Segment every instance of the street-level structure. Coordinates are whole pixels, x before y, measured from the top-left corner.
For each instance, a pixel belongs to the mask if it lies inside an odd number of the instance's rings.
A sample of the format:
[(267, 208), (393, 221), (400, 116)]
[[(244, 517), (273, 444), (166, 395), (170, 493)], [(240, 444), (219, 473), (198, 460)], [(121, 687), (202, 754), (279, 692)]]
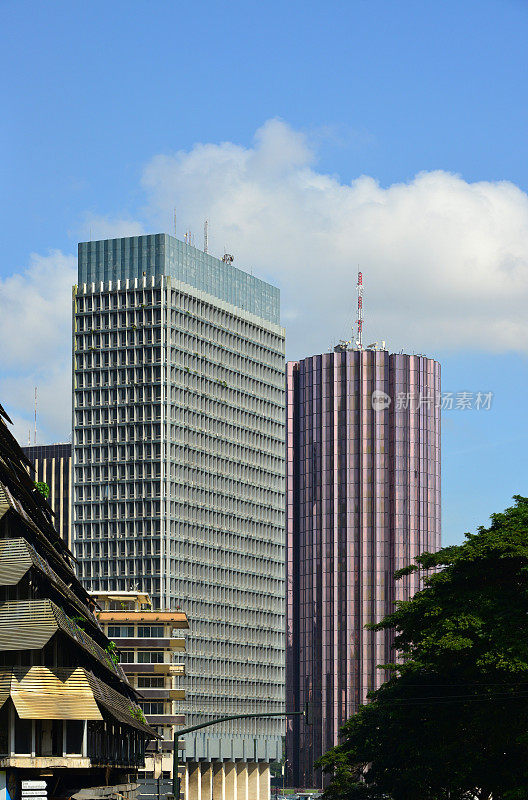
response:
[[(233, 266), (228, 254), (221, 260), (165, 234), (80, 243), (78, 283), (73, 290), (73, 539), (84, 586), (91, 591), (143, 591), (151, 596), (154, 610), (173, 610), (181, 604), (189, 616), (186, 662), (186, 697), (180, 707), (189, 726), (221, 714), (284, 710), (284, 335), (279, 316), (279, 292), (275, 287)], [(234, 721), (187, 737), (185, 753), (189, 761), (257, 764), (259, 773), (270, 761), (281, 758), (282, 719)]]
[(30, 465), (6, 424), (9, 419), (0, 405), (0, 782), (12, 798), (26, 796), (91, 800), (104, 795), (111, 799), (135, 797), (138, 768), (143, 766), (146, 743), (156, 735), (148, 726), (136, 701), (136, 693), (129, 683), (93, 613), (92, 601), (73, 571), (71, 553), (52, 525), (49, 506), (28, 472)]
[(348, 349), (345, 343), (334, 351), (287, 364), (287, 706), (298, 711), (309, 701), (313, 715), (313, 726), (304, 726), (296, 719), (289, 720), (287, 734), (288, 784), (301, 787), (321, 786), (322, 776), (314, 773), (313, 762), (338, 742), (339, 729), (388, 675), (377, 666), (394, 660), (390, 633), (365, 630), (365, 624), (379, 621), (394, 608), (395, 601), (410, 598), (419, 586), (415, 573), (395, 582), (394, 572), (407, 565), (421, 552), (440, 548), (440, 364), (423, 356), (392, 354), (383, 349)]

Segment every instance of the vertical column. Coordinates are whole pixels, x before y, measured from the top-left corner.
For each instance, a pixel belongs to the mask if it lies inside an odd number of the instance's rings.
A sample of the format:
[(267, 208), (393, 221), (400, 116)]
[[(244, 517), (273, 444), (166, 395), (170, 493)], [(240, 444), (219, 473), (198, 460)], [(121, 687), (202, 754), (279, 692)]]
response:
[(199, 762), (189, 762), (187, 767), (188, 777), (188, 795), (185, 800), (201, 800), (201, 771)]
[(257, 765), (259, 772), (259, 800), (270, 800), (270, 769), (269, 764), (265, 762), (262, 762)]
[(211, 762), (203, 762), (201, 769), (201, 800), (212, 800), (213, 796), (213, 768)]
[(184, 787), (183, 794), (184, 800), (189, 800), (189, 771), (188, 766), (186, 763), (184, 766), (183, 783), (179, 784)]
[(236, 762), (236, 770), (237, 774), (236, 779), (237, 791), (236, 800), (248, 800), (248, 777), (247, 762)]
[[(59, 510), (57, 509), (56, 496), (56, 459), (57, 458), (53, 457), (47, 461), (49, 461), (50, 469), (50, 482), (49, 486), (50, 490), (49, 501), (52, 508), (55, 513)], [(57, 524), (57, 517), (55, 517), (54, 523)]]
[(58, 467), (59, 489), (59, 503), (57, 511), (59, 523), (59, 535), (67, 542), (67, 532), (65, 532), (63, 523), (64, 517), (64, 463), (65, 459), (62, 457), (57, 458)]
[[(236, 764), (233, 762), (223, 762), (224, 776), (224, 794), (225, 800), (238, 800), (237, 795), (237, 773)], [(214, 799), (216, 800), (216, 794)]]
[[(67, 517), (68, 523), (67, 538), (68, 546), (71, 550), (73, 548), (72, 533), (72, 519), (73, 515), (72, 502), (73, 478), (72, 464), (73, 462), (73, 442), (72, 445), (72, 451), (70, 456), (68, 459), (68, 465), (67, 467), (69, 476), (68, 485), (68, 508)], [(72, 443), (73, 441), (73, 435), (72, 437)]]
[(247, 800), (259, 800), (259, 765), (255, 762), (249, 762), (247, 765), (247, 783), (248, 787), (247, 796)]
[(224, 762), (218, 762), (213, 765), (212, 792), (213, 800), (226, 800), (225, 783), (225, 779)]

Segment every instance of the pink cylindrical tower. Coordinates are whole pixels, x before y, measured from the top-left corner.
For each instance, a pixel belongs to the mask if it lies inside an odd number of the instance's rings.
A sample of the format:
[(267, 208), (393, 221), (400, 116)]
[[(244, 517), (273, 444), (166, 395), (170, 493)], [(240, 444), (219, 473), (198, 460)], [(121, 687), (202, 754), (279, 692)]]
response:
[(321, 775), (314, 775), (313, 762), (338, 742), (338, 730), (387, 676), (377, 666), (394, 659), (389, 634), (364, 630), (367, 623), (378, 621), (393, 610), (395, 600), (410, 598), (418, 587), (414, 574), (395, 583), (394, 572), (409, 563), (421, 552), (438, 550), (440, 543), (440, 364), (432, 359), (377, 350), (349, 350), (337, 347), (335, 352), (311, 357), (287, 364), (287, 708), (300, 710), (310, 701), (313, 711), (313, 726), (307, 727), (295, 717), (288, 722), (287, 739), (288, 778), (290, 785), (308, 787), (321, 785)]

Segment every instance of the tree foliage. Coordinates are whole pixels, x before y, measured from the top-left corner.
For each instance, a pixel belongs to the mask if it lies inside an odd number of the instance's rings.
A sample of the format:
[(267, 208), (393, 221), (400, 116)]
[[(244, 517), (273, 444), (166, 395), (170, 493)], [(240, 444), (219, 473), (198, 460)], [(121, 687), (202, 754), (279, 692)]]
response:
[(35, 487), (38, 492), (46, 499), (48, 499), (50, 494), (50, 490), (48, 484), (44, 482), (35, 482)]
[(320, 765), (334, 775), (325, 796), (329, 800), (521, 800), (528, 797), (528, 499), (517, 496), (513, 507), (492, 516), (490, 528), (479, 527), (477, 534), (467, 534), (463, 544), (420, 555), (415, 564), (400, 572), (420, 570), (424, 588), (409, 601), (398, 604), (394, 613), (372, 628), (393, 630), (398, 662), (389, 666), (392, 676), (343, 727), (341, 744), (321, 758)]

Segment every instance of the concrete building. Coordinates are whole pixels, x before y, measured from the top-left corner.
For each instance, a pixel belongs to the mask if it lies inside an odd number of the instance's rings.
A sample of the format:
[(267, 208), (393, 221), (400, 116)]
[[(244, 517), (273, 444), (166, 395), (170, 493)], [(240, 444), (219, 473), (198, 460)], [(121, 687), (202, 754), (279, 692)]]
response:
[(38, 796), (50, 798), (135, 800), (138, 768), (143, 767), (146, 744), (156, 735), (145, 722), (136, 701), (136, 694), (113, 655), (109, 642), (95, 618), (91, 600), (75, 574), (70, 551), (52, 526), (49, 505), (35, 488), (33, 478), (26, 470), (30, 465), (6, 424), (9, 419), (0, 405), (0, 789), (11, 798)]
[(148, 723), (161, 738), (148, 745), (144, 769), (140, 773), (141, 777), (172, 776), (172, 759), (175, 728), (183, 726), (185, 718), (179, 711), (181, 701), (185, 698), (185, 689), (181, 688), (182, 679), (185, 674), (183, 655), (185, 651), (185, 638), (181, 636), (181, 631), (190, 628), (184, 611), (153, 610), (149, 595), (138, 592), (97, 592), (92, 595), (101, 610), (95, 614), (103, 630), (119, 649), (121, 666), (140, 696), (138, 701)]
[(71, 549), (71, 517), (70, 513), (71, 501), (71, 443), (58, 443), (56, 444), (28, 446), (21, 448), (34, 467), (34, 481), (48, 484), (50, 492), (48, 501), (54, 513), (53, 520), (54, 527), (61, 537)]
[[(180, 707), (189, 726), (221, 713), (281, 711), (284, 707), (284, 337), (279, 318), (278, 289), (233, 266), (228, 255), (222, 261), (166, 234), (80, 243), (78, 284), (73, 291), (73, 539), (83, 583), (91, 592), (137, 590), (150, 594), (154, 610), (185, 608), (190, 624), (186, 654), (187, 694)], [(282, 719), (227, 723), (186, 738), (186, 758), (192, 761), (264, 764), (281, 757)]]
[(321, 786), (321, 774), (314, 774), (313, 762), (337, 743), (339, 729), (387, 676), (376, 666), (393, 660), (390, 635), (365, 630), (366, 623), (378, 621), (393, 609), (395, 600), (410, 598), (418, 587), (416, 574), (394, 582), (393, 572), (410, 563), (421, 552), (440, 548), (440, 365), (427, 357), (391, 354), (383, 350), (349, 350), (337, 347), (335, 352), (307, 358), (287, 365), (287, 708), (302, 710), (306, 701), (314, 707), (312, 728), (290, 719), (287, 732), (288, 784), (301, 787)]

